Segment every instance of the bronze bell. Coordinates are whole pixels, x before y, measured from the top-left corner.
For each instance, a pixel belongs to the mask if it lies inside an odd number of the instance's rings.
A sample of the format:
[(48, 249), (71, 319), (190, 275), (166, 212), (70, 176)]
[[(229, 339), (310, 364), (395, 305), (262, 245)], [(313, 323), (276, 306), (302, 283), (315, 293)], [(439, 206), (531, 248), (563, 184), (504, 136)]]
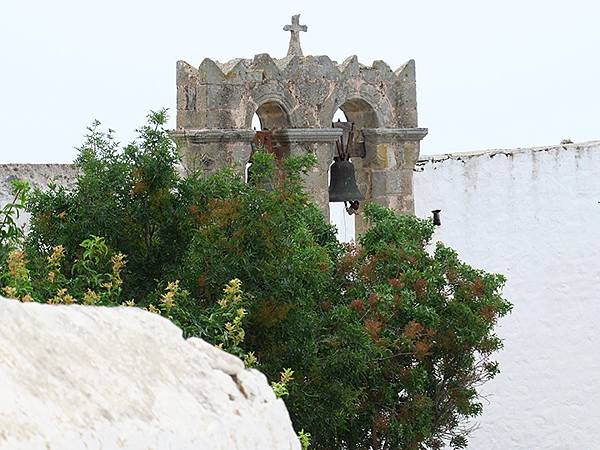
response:
[(362, 200), (364, 200), (364, 196), (360, 191), (357, 186), (354, 167), (351, 161), (342, 159), (338, 157), (334, 157), (334, 161), (330, 168), (329, 202), (352, 202)]

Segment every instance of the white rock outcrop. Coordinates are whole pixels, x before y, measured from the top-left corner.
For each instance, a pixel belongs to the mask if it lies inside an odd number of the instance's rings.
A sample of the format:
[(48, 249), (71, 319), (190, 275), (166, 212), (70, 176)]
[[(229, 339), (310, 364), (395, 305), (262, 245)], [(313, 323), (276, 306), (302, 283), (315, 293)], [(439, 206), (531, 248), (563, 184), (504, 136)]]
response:
[(275, 397), (264, 375), (255, 370), (246, 370), (240, 360), (196, 338), (184, 340), (180, 329), (166, 319), (137, 308), (124, 307), (112, 308), (24, 303), (0, 297), (0, 448), (13, 450), (135, 449), (220, 450), (251, 449), (299, 450), (300, 446), (283, 402)]

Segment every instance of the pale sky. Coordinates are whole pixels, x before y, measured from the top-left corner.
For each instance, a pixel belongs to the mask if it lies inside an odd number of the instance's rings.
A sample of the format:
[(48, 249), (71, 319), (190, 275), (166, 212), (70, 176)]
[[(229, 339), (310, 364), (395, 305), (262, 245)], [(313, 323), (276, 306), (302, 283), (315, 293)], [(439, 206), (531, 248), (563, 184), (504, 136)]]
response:
[(301, 13), (301, 22), (309, 27), (301, 37), (304, 54), (327, 55), (340, 62), (354, 53), (364, 65), (381, 58), (395, 69), (409, 59), (416, 59), (420, 126), (429, 128), (429, 134), (422, 143), (422, 154), (556, 144), (566, 137), (578, 141), (600, 139), (600, 3), (594, 0), (546, 1), (426, 1), (323, 1), (225, 1), (29, 0), (0, 0), (0, 162), (71, 162), (87, 126), (96, 118), (116, 131), (121, 142), (129, 141), (149, 110), (168, 106), (172, 115), (170, 125), (174, 127), (175, 101), (175, 64), (180, 58), (198, 67), (204, 56), (223, 61), (238, 57), (250, 58), (259, 53), (269, 53), (274, 57), (285, 57), (290, 34), (281, 30), (292, 14)]

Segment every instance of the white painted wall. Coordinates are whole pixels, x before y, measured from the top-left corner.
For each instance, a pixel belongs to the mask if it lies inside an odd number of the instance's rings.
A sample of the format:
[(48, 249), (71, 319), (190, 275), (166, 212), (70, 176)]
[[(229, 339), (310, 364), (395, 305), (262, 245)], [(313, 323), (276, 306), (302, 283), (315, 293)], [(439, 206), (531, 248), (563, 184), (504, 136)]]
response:
[(335, 203), (329, 202), (330, 214), (330, 223), (336, 227), (337, 231), (336, 235), (338, 239), (338, 241), (347, 243), (355, 241), (355, 216), (347, 213), (345, 209), (344, 203), (338, 202)]
[[(346, 213), (344, 204), (337, 202), (335, 203), (329, 202), (330, 216), (330, 223), (336, 227), (338, 241), (343, 242), (350, 242), (355, 241), (355, 216)], [(348, 120), (344, 112), (339, 107), (333, 115), (332, 122), (340, 121), (345, 122)], [(329, 180), (330, 174), (328, 174), (328, 184)]]
[(472, 435), (470, 450), (600, 450), (600, 141), (576, 145), (431, 157), (419, 163), (415, 177), (416, 215), (429, 218), (432, 209), (441, 209), (442, 224), (435, 237), (456, 249), (466, 262), (486, 270), (505, 274), (508, 278), (505, 295), (514, 305), (513, 313), (501, 322), (498, 332), (505, 341), (505, 348), (498, 355), (502, 373), (482, 389), (490, 401), (484, 403), (484, 414), (478, 420), (480, 427)]

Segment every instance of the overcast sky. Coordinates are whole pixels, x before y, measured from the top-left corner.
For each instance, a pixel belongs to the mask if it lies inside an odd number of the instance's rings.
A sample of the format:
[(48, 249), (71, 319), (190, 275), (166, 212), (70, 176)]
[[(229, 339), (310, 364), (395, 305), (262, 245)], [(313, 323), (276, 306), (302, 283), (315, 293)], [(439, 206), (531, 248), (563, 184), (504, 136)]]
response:
[(327, 55), (338, 62), (355, 53), (364, 65), (381, 58), (395, 69), (410, 58), (416, 60), (420, 125), (431, 130), (421, 145), (424, 154), (555, 144), (568, 137), (576, 142), (600, 138), (600, 3), (594, 0), (546, 1), (426, 1), (341, 0), (337, 1), (217, 1), (37, 0), (0, 0), (0, 162), (71, 162), (87, 126), (96, 118), (117, 131), (120, 141), (129, 141), (149, 110), (167, 107), (175, 113), (175, 63), (182, 58), (197, 67), (205, 56), (222, 61), (267, 52), (276, 57), (286, 56), (289, 34), (281, 29), (294, 13), (301, 13), (301, 23), (308, 25), (308, 32), (301, 35), (304, 54)]

